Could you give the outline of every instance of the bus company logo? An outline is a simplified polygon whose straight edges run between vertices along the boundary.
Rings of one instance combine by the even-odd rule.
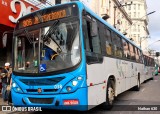
[[[12,109],[12,107],[10,106],[2,106],[2,111],[11,111]]]
[[[38,88],[37,92],[40,93],[42,93],[42,89],[40,88]]]

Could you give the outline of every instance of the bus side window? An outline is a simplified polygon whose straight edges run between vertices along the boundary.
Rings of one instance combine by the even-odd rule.
[[[116,34],[112,32],[112,36],[113,46],[113,53],[116,58],[117,55],[117,35]]]
[[[123,56],[122,51],[122,46],[121,37],[120,37],[114,33],[113,32],[112,36],[114,47],[113,46],[114,52],[114,56],[122,58],[122,54]]]
[[[130,55],[128,43],[125,39],[122,39],[123,45],[123,54],[124,52],[123,57],[125,57],[123,58],[130,59]]]
[[[93,21],[85,19],[83,21],[83,28],[84,32],[83,30],[85,41],[85,46],[86,52],[87,62],[88,64],[99,63],[100,61],[100,64],[103,60],[101,48],[101,45],[99,36],[98,31],[98,26],[97,26],[96,22],[91,22],[96,20],[91,20]],[[95,30],[95,26],[97,29],[97,30]],[[94,26],[94,30],[93,28]]]
[[[99,54],[101,54],[101,51],[100,40],[98,32],[98,29],[97,22],[93,21],[95,22],[90,23],[90,30],[91,30],[90,34],[90,38],[89,38],[92,45],[93,52],[92,50],[92,52]]]
[[[118,47],[117,52],[117,56],[121,58],[122,58],[123,54],[122,41],[121,37],[117,36],[117,45],[118,45],[117,49]]]
[[[131,44],[129,44],[130,52],[131,56],[131,60],[135,60],[135,53],[134,46]]]
[[[112,48],[111,34],[111,31],[107,29],[105,29],[105,33],[103,34],[105,34],[106,44],[106,51],[107,55],[113,55]]]
[[[84,18],[83,20],[83,33],[85,40],[84,38],[85,44],[85,48],[87,52],[91,52],[91,48],[90,47],[92,46],[90,46],[88,33],[89,31],[88,30],[88,26],[86,26],[90,24],[88,23],[87,22]]]
[[[93,52],[99,54],[101,54],[100,37],[99,39],[98,28],[96,22],[94,22],[86,21],[86,27],[87,25],[86,29],[87,28],[86,32],[87,30],[86,36],[88,37],[85,38],[86,40],[85,39],[86,43],[85,41],[86,45],[86,51]],[[97,30],[95,28],[96,26]],[[87,34],[88,32],[88,36]]]
[[[144,63],[145,67],[147,65],[146,61],[147,63],[146,57],[147,56],[143,55],[144,59]]]
[[[139,60],[138,50],[135,46],[135,48],[136,60],[137,62],[141,62]]]
[[[140,57],[140,63],[145,63],[143,62],[144,60],[144,59],[142,55],[142,53],[138,48],[139,59]]]

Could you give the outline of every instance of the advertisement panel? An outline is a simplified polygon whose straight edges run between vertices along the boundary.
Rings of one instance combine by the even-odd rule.
[[[36,10],[38,10],[38,8],[37,7],[32,5],[28,3],[23,0],[0,0],[0,24],[6,25],[7,26],[14,27],[15,25],[15,24],[20,17],[25,15]]]

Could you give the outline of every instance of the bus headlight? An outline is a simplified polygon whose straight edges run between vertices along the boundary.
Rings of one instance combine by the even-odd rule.
[[[75,91],[82,85],[83,79],[80,75],[79,77],[77,77],[73,79],[64,86],[61,92],[62,93],[74,92]]]
[[[15,84],[17,83],[13,81],[12,84],[12,88],[15,92],[19,93],[23,93],[23,92],[19,86],[17,85],[19,84]]]
[[[78,81],[72,81],[72,85],[75,86],[78,84]]]
[[[13,88],[16,87],[16,83],[12,83],[12,86]]]

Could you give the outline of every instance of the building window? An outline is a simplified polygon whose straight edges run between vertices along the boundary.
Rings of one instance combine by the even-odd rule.
[[[140,32],[140,25],[138,25],[138,32]]]
[[[131,17],[131,13],[132,12],[128,13],[129,17]]]
[[[133,26],[133,31],[136,32],[136,25]]]
[[[134,4],[134,10],[136,10],[136,4]]]
[[[140,37],[138,37],[138,43],[140,43]]]
[[[138,10],[140,10],[140,4],[138,4]]]
[[[131,10],[131,5],[129,5],[128,8],[128,10]]]
[[[133,38],[136,39],[136,34],[133,34]]]
[[[134,12],[134,17],[136,17],[136,12]]]
[[[138,18],[140,18],[140,12],[138,12]]]

